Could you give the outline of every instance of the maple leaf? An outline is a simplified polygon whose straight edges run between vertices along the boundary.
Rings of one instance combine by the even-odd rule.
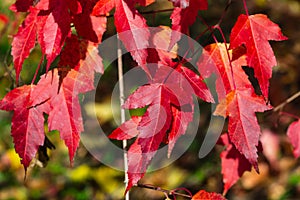
[[[202,79],[192,71],[180,65],[178,71],[171,67],[160,65],[153,79],[149,84],[142,86],[129,96],[122,108],[133,109],[148,107],[145,113],[142,117],[132,118],[124,123],[108,137],[119,140],[137,137],[135,141],[130,147],[128,154],[128,160],[129,166],[128,170],[129,182],[126,192],[143,177],[149,164],[159,147],[165,140],[168,145],[168,157],[170,155],[177,139],[186,132],[188,125],[193,120],[194,107],[193,96],[195,93],[191,84],[193,84],[197,89],[196,95],[198,95],[205,100],[210,101],[214,101]],[[183,74],[187,75],[191,75],[188,80]]]
[[[29,166],[31,160],[33,159],[37,152],[39,147],[43,145],[45,136],[44,133],[44,119],[43,112],[47,112],[49,109],[49,104],[38,105],[34,107],[30,107],[30,103],[32,92],[36,87],[33,85],[24,85],[24,86],[16,88],[9,92],[0,102],[0,109],[10,111],[14,111],[12,121],[12,125],[11,132],[15,146],[15,149],[21,159],[21,163],[23,164],[25,169]]]
[[[264,98],[255,94],[252,86],[241,66],[246,63],[244,56],[237,56],[240,52],[235,52],[235,50],[229,51],[228,54],[225,44],[213,44],[204,48],[203,56],[198,62],[199,71],[205,78],[209,77],[213,73],[217,74],[216,84],[216,88],[220,102],[214,114],[222,116],[225,118],[229,116],[228,129],[229,136],[231,141],[235,146],[249,161],[256,169],[258,172],[257,163],[257,147],[261,131],[255,115],[256,112],[263,112],[272,108],[272,107],[266,104]],[[234,55],[237,57],[233,60]]]
[[[202,190],[198,191],[194,196],[193,194],[192,200],[226,200],[226,198],[220,194],[213,192],[208,192],[204,190]]]
[[[19,78],[22,67],[23,64],[25,59],[29,56],[30,52],[34,47],[35,46],[36,36],[37,26],[36,24],[38,19],[38,15],[39,11],[35,8],[31,8],[30,10],[30,14],[27,16],[25,20],[19,28],[17,33],[13,38],[11,55],[13,56],[13,60],[14,66],[16,73],[16,82],[18,83]]]
[[[43,75],[38,83],[36,88],[32,94],[32,99],[31,105],[38,105],[45,101],[49,101],[50,107],[50,111],[46,113],[49,114],[48,121],[49,130],[57,130],[60,132],[60,136],[65,143],[69,150],[69,155],[71,164],[72,164],[75,152],[79,144],[80,134],[83,130],[83,125],[80,107],[79,103],[78,94],[80,93],[87,92],[88,84],[85,79],[80,79],[82,78],[78,72],[74,70],[71,70],[64,79],[60,87],[59,86],[59,81],[58,70],[55,69],[54,71],[50,72],[46,75]]]
[[[258,80],[262,92],[266,99],[268,97],[269,81],[272,75],[272,67],[277,65],[275,57],[271,47],[268,40],[274,40],[279,41],[288,39],[282,34],[278,25],[269,20],[267,16],[262,14],[259,14],[248,16],[242,14],[238,18],[237,22],[232,29],[230,37],[230,42],[231,48],[234,48],[244,44],[247,49],[247,62],[248,66],[253,67],[255,76]]]
[[[243,174],[246,171],[251,171],[252,166],[249,162],[235,147],[231,142],[229,138],[227,133],[224,133],[219,139],[218,144],[220,144],[226,147],[226,149],[220,154],[221,160],[222,170],[224,186],[223,194],[226,194],[228,190],[232,187]]]
[[[178,4],[182,7],[175,7],[171,15],[172,25],[172,30],[185,34],[188,34],[189,28],[196,20],[197,15],[200,10],[206,10],[208,6],[207,0],[196,0],[188,1],[183,0],[179,1],[175,1],[174,5],[177,6]],[[180,38],[181,34],[174,32],[173,31],[170,47],[172,47]]]
[[[115,25],[120,38],[126,48],[131,54],[134,60],[143,68],[146,73],[150,75],[149,69],[147,69],[146,62],[148,54],[147,47],[149,46],[149,42],[148,42],[150,35],[146,21],[143,17],[134,7],[134,2],[127,0],[116,0],[116,8],[114,16],[115,20]]]
[[[222,101],[217,107],[215,114],[220,115],[225,117],[229,116],[228,129],[229,136],[231,141],[240,152],[242,154],[246,157],[251,164],[255,167],[256,171],[258,171],[257,160],[257,148],[259,141],[259,136],[261,132],[255,113],[258,112],[263,112],[272,108],[272,107],[266,104],[264,98],[260,96],[255,95],[251,90],[236,90],[228,94],[225,101]]]
[[[39,2],[36,7],[42,10],[44,12],[40,12],[38,19],[38,40],[41,46],[42,52],[46,56],[47,60],[46,70],[48,71],[51,64],[54,60],[60,53],[65,41],[71,30],[70,28],[71,18],[69,12],[69,6],[66,1],[55,0],[47,3],[44,3],[48,1],[43,0]]]
[[[288,127],[287,134],[289,139],[294,149],[293,152],[295,158],[299,158],[300,156],[300,124],[300,120],[299,120],[290,124],[289,129]]]

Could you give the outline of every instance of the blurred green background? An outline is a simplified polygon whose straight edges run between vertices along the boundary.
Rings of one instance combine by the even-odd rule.
[[[32,166],[28,169],[26,181],[24,178],[24,170],[15,151],[10,134],[10,129],[12,113],[0,111],[0,199],[62,199],[66,200],[95,199],[123,199],[124,187],[124,174],[100,163],[81,144],[78,150],[73,167],[69,166],[68,152],[57,132],[46,133],[51,142],[56,146],[56,150],[48,150],[50,160],[47,166],[43,168],[39,167],[40,163],[36,160],[32,162]],[[293,157],[291,147],[285,134],[288,124],[295,119],[288,116],[268,113],[261,116],[263,135],[263,140],[271,142],[266,146],[264,155],[260,156],[259,168],[261,172],[259,176],[254,172],[246,172],[239,182],[228,192],[227,198],[236,200],[265,199],[300,199],[300,162]],[[275,67],[270,89],[270,99],[272,104],[276,106],[293,94],[299,91],[300,81],[300,2],[296,0],[248,0],[250,14],[261,13],[267,14],[271,20],[279,24],[284,34],[289,37],[288,41],[271,43],[278,61],[278,66]],[[205,112],[207,104],[201,103],[200,108],[204,110],[201,114],[198,133],[196,139],[185,154],[170,166],[154,172],[148,173],[140,182],[168,189],[184,187],[190,190],[193,194],[202,189],[214,192],[222,192],[222,180],[219,154],[223,147],[216,147],[205,159],[199,159],[198,154],[205,132],[210,113]],[[15,15],[7,8],[15,1],[11,0],[1,0],[0,9],[0,48],[0,98],[2,99],[6,93],[15,87],[14,82],[15,76],[10,55],[12,35],[16,33],[17,28],[24,18],[24,14]],[[112,119],[110,107],[110,97],[113,85],[117,82],[117,74],[116,67],[110,67],[103,79],[97,100],[96,110],[102,127],[109,131],[113,130],[116,126]],[[223,20],[221,26],[228,39],[231,29],[239,14],[243,13],[242,0],[233,0]],[[30,83],[41,56],[39,46],[32,51],[30,58],[25,61],[23,70],[21,74],[21,85]],[[208,24],[213,25],[218,21],[226,5],[226,1],[220,0],[209,0],[209,11],[200,12]],[[132,199],[164,199],[164,195],[160,192],[139,188],[133,188],[130,193]],[[152,26],[162,25],[170,25],[169,12],[144,15]],[[300,98],[285,106],[284,111],[300,117]],[[156,10],[169,8],[171,4],[166,1],[158,0],[157,3],[147,8],[141,8],[142,11]],[[195,37],[201,33],[206,27],[197,21],[191,29],[191,36]],[[113,26],[113,19],[110,18],[107,32],[105,37],[115,34]],[[198,41],[203,45],[213,42],[207,33]],[[129,69],[132,61],[125,56],[125,71]]]

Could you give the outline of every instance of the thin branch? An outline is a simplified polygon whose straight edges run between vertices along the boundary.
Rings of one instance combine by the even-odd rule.
[[[12,74],[12,70],[9,69],[9,65],[12,63],[8,63],[8,58],[10,54],[11,50],[11,46],[7,51],[5,55],[4,61],[3,61],[5,69],[8,74],[8,77],[11,83],[12,83],[12,87],[15,88],[15,79],[14,79]]]
[[[139,183],[135,186],[138,187],[148,189],[149,189],[162,192],[163,193],[168,195],[166,196],[171,196],[172,194],[173,198],[175,196],[179,196],[190,199],[192,198],[192,194],[188,191],[189,194],[185,194],[177,192],[175,192],[179,189],[171,190],[163,189],[163,188],[151,185],[145,184],[141,184]],[[184,191],[187,191],[185,188]]]
[[[299,91],[293,95],[283,102],[274,108],[273,111],[276,112],[282,110],[285,105],[291,102],[300,96],[300,91]]]
[[[117,51],[118,61],[118,69],[119,85],[119,89],[120,107],[121,119],[121,123],[124,123],[126,119],[125,118],[125,109],[123,108],[122,107],[124,103],[124,87],[123,72],[122,53],[121,46],[119,38],[118,39],[118,47]],[[128,169],[128,164],[127,145],[127,140],[123,140],[123,151],[124,165],[125,181],[124,179],[125,185],[126,189],[127,188],[129,179],[128,178],[128,173],[127,175]],[[125,195],[125,200],[129,200],[129,193],[128,191]]]
[[[218,43],[218,41],[215,35],[214,34],[214,28],[207,23],[202,17],[203,16],[198,16],[198,17],[203,24],[207,27],[211,34],[211,35],[216,43]]]
[[[222,23],[223,19],[224,18],[226,13],[227,13],[227,11],[232,3],[232,0],[228,0],[228,1],[224,10],[217,24],[218,25],[220,25]]]

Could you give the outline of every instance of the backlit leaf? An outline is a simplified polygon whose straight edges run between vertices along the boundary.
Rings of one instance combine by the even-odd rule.
[[[12,126],[11,131],[13,139],[15,145],[15,149],[21,159],[21,163],[23,164],[25,169],[29,166],[30,162],[35,156],[39,147],[43,145],[45,136],[44,133],[44,119],[43,112],[48,110],[49,105],[47,104],[40,105],[33,107],[30,106],[30,101],[32,97],[32,92],[36,86],[30,85],[24,85],[13,90],[6,95],[0,102],[0,109],[10,111],[15,111],[12,120]]]
[[[272,67],[276,66],[277,64],[273,51],[269,43],[269,40],[274,40],[279,41],[288,39],[282,34],[278,25],[269,20],[267,16],[262,14],[259,14],[247,16],[242,14],[239,17],[231,32],[230,38],[230,42],[231,48],[235,48],[241,45],[245,45],[247,49],[247,65],[254,68],[255,76],[258,80],[261,89],[264,96],[268,99],[269,81],[272,75]]]
[[[14,67],[16,72],[16,82],[18,82],[20,74],[24,61],[29,55],[31,50],[34,48],[36,39],[37,29],[37,25],[36,25],[38,18],[38,12],[40,12],[36,9],[32,8],[30,13],[26,18],[22,25],[19,28],[17,33],[13,38],[11,55],[13,56]]]

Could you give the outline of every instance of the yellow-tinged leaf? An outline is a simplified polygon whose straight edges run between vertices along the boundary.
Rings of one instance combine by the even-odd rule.
[[[81,182],[82,182],[88,179],[89,178],[91,173],[89,172],[91,171],[90,167],[84,164],[85,165],[80,165],[80,166],[72,170],[69,175],[70,179],[74,181]]]
[[[19,168],[22,167],[21,163],[20,158],[17,153],[16,153],[14,149],[10,149],[6,152],[5,156],[6,155],[10,162],[11,169],[14,170]]]

